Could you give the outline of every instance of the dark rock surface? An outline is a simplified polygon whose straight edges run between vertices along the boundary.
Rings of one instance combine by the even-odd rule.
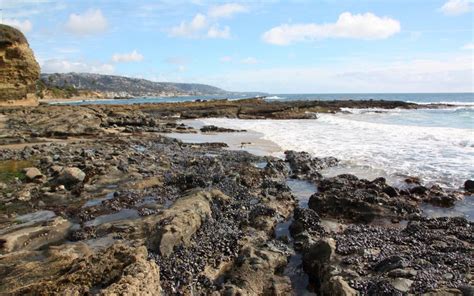
[[[295,177],[302,179],[315,180],[321,179],[322,177],[319,171],[326,168],[332,167],[337,165],[339,161],[333,157],[318,158],[312,157],[308,152],[285,151],[286,160],[289,164],[291,170]]]
[[[295,237],[299,234],[305,231],[311,234],[322,234],[325,232],[321,224],[321,220],[317,213],[311,209],[303,208],[295,208],[294,216],[294,220],[290,227],[290,232],[293,237]]]
[[[371,181],[360,179],[355,176],[346,174],[331,178],[322,179],[319,183],[318,192],[311,197],[309,201],[309,207],[314,210],[319,214],[326,217],[332,217],[343,218],[349,221],[369,223],[377,218],[385,218],[389,219],[393,218],[400,219],[406,218],[410,215],[420,213],[416,201],[412,200],[409,195],[394,195],[396,192],[390,186],[386,184],[385,179],[381,178]],[[392,192],[392,197],[384,191]]]
[[[377,227],[358,225],[349,226],[342,234],[337,236],[337,252],[341,257],[341,263],[345,265],[347,269],[352,269],[362,277],[349,280],[351,286],[364,293],[368,293],[376,287],[380,290],[386,284],[380,280],[380,276],[386,276],[400,278],[409,278],[412,282],[408,290],[415,294],[424,293],[442,286],[453,288],[458,288],[469,283],[471,270],[473,264],[472,251],[473,236],[471,223],[462,218],[449,218],[427,219],[423,218],[418,221],[410,221],[405,229],[395,229],[389,230]]]
[[[153,134],[148,136],[136,133],[122,137],[113,134],[96,141],[71,141],[67,145],[51,143],[28,146],[20,150],[1,150],[0,161],[10,159],[20,161],[31,159],[39,171],[44,172],[45,179],[43,185],[19,180],[10,182],[2,200],[7,205],[0,209],[0,215],[6,219],[0,226],[4,227],[14,222],[8,217],[40,210],[47,210],[62,216],[61,221],[74,221],[78,226],[65,228],[64,235],[70,241],[87,245],[91,248],[101,243],[107,248],[115,242],[124,242],[148,247],[148,258],[158,265],[160,272],[160,285],[167,294],[186,294],[192,289],[202,294],[223,289],[266,289],[272,287],[258,284],[268,281],[281,288],[286,282],[283,278],[275,275],[275,271],[286,263],[286,252],[277,244],[271,247],[272,231],[280,216],[288,216],[294,206],[294,200],[282,177],[271,177],[263,170],[252,165],[264,159],[244,152],[222,150],[222,145],[205,144],[199,145],[187,144]],[[237,260],[248,263],[248,268],[254,268],[253,258],[259,258],[264,264],[254,276],[232,264]],[[31,293],[42,291],[40,283],[49,279],[39,276],[35,279],[38,284],[30,288]],[[0,265],[0,272],[6,272],[16,267],[14,261]],[[238,279],[246,276],[254,278],[254,282],[243,286]],[[20,194],[26,188],[30,194],[28,201],[20,200]],[[53,236],[44,236],[41,246],[53,241]],[[216,191],[222,192],[208,198],[205,192]],[[92,287],[85,285],[81,291],[85,293],[91,292]],[[190,199],[190,190],[197,193],[199,201],[194,197]],[[11,286],[6,277],[3,281],[5,289]],[[104,278],[111,276],[110,271],[104,271]],[[58,245],[60,250],[67,245]],[[60,266],[66,269],[69,263]],[[47,225],[41,225],[45,232]]]
[[[213,132],[245,132],[245,130],[237,130],[226,128],[219,127],[212,125],[206,125],[201,128],[200,131],[204,133]]]
[[[37,108],[2,110],[6,118],[5,135],[0,141],[0,175],[0,294],[53,294],[63,290],[78,294],[122,295],[128,293],[152,295],[161,289],[164,295],[291,295],[295,290],[291,278],[283,272],[290,259],[301,258],[300,272],[307,272],[313,291],[322,295],[396,295],[432,293],[468,293],[472,278],[473,224],[462,218],[424,219],[419,206],[425,201],[448,208],[460,198],[459,194],[435,186],[427,187],[419,182],[412,182],[403,188],[392,187],[381,177],[370,182],[348,174],[325,179],[320,170],[338,164],[335,158],[316,158],[307,153],[287,151],[286,160],[223,149],[226,143],[186,143],[165,137],[162,132],[197,132],[171,119],[178,112],[181,117],[208,116],[291,118],[324,104],[328,113],[346,103],[296,103],[272,104],[252,100],[237,102],[214,102],[151,106],[42,106]],[[309,200],[309,208],[305,208],[286,184],[290,176],[313,182],[318,190]],[[275,238],[275,227],[285,221],[292,237]]]
[[[464,189],[469,192],[474,193],[474,180],[466,180],[464,184]]]

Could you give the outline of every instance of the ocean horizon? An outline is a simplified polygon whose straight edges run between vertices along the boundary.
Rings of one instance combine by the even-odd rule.
[[[474,93],[471,92],[463,93],[318,93],[310,94],[306,93],[294,94],[270,94],[262,95],[266,100],[273,101],[322,100],[376,100],[399,101],[412,102],[421,104],[438,103],[443,103],[456,105],[470,105],[474,104]],[[234,100],[255,97],[252,93],[247,94],[243,91],[242,93],[225,95],[192,95],[188,96],[158,97],[141,97],[121,99],[76,100],[64,100],[60,102],[55,102],[51,104],[72,104],[76,105],[95,104],[134,104],[155,103],[186,102],[200,100],[214,100],[225,99]]]

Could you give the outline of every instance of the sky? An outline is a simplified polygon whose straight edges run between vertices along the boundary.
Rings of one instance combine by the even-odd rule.
[[[474,92],[474,0],[371,0],[215,1],[197,0],[191,1],[169,0],[148,1],[94,0],[0,0],[1,22],[19,28],[27,37],[43,72],[89,72],[141,78],[157,81],[201,83],[209,84],[231,91],[260,91],[273,93],[468,92]]]

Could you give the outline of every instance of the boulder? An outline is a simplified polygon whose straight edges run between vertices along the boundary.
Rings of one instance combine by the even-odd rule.
[[[463,194],[457,192],[451,191],[444,191],[441,187],[437,185],[433,185],[426,193],[427,194],[423,197],[423,201],[432,204],[436,206],[445,207],[452,207],[455,203],[463,198]]]
[[[379,178],[371,181],[360,179],[355,176],[347,174],[343,174],[335,177],[322,179],[319,183],[318,192],[311,196],[308,203],[309,207],[315,211],[322,217],[339,218],[356,222],[369,223],[378,218],[395,218],[400,219],[412,214],[420,212],[417,206],[407,195],[396,195],[396,191],[391,191],[384,178]],[[390,193],[394,196],[389,196],[386,192]]]
[[[61,170],[56,180],[57,183],[63,185],[67,187],[71,187],[79,183],[84,181],[86,174],[80,169],[76,167],[68,167]]]
[[[289,164],[292,171],[295,176],[302,179],[317,179],[321,178],[320,171],[325,168],[332,167],[337,165],[339,161],[333,157],[317,158],[313,158],[309,153],[305,152],[298,152],[289,150],[291,151],[285,151],[286,160]]]
[[[372,268],[376,271],[381,272],[385,272],[400,268],[403,268],[407,266],[406,260],[402,257],[398,256],[394,255],[396,256],[391,256],[383,259],[376,263],[374,267]]]
[[[330,280],[338,274],[334,274],[332,270],[335,265],[336,255],[336,241],[331,238],[326,238],[320,240],[303,251],[303,266],[304,270],[308,275],[311,281],[315,284],[316,290],[320,292],[323,295],[345,295],[343,294],[334,293],[334,289],[343,289],[344,284],[336,279],[336,282]]]
[[[226,128],[219,127],[214,125],[206,125],[201,128],[200,131],[204,133],[214,132],[218,133],[235,132],[243,132],[246,130],[237,130]]]
[[[45,179],[45,177],[38,168],[32,167],[28,168],[25,168],[23,171],[25,174],[27,180],[31,182],[40,182]]]
[[[250,242],[242,248],[233,269],[228,272],[227,280],[220,295],[240,295],[244,296],[257,295],[291,295],[291,293],[284,293],[284,291],[291,291],[291,283],[282,276],[278,275],[276,271],[284,267],[287,263],[287,254],[276,245],[270,243],[264,244]]]
[[[395,278],[390,281],[390,283],[393,287],[399,291],[406,293],[409,292],[410,288],[413,283],[413,281],[409,279],[403,278]]]
[[[36,83],[40,75],[40,68],[28,43],[24,35],[18,30],[6,25],[0,24],[0,106],[23,105],[37,105],[37,99],[35,94],[36,90]]]
[[[466,180],[464,184],[464,189],[469,192],[474,193],[474,180]]]
[[[328,289],[326,292],[327,295],[344,296],[354,296],[358,295],[358,293],[355,289],[351,288],[347,282],[340,276],[335,276],[331,278],[330,279],[328,285]]]
[[[335,253],[336,248],[336,244],[335,240],[331,238],[323,239],[312,246],[304,253],[303,260],[304,265],[307,272],[311,272],[312,269],[318,268],[327,263],[331,260]]]
[[[324,229],[321,225],[321,220],[317,213],[311,209],[305,208],[296,208],[294,212],[294,220],[289,229],[293,237],[294,237],[303,232],[306,231],[313,234],[320,234],[324,233]]]

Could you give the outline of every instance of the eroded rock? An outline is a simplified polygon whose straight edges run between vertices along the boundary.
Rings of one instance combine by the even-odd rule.
[[[179,199],[167,210],[163,214],[160,221],[157,226],[156,232],[150,240],[151,248],[159,251],[162,256],[168,256],[172,253],[175,246],[188,243],[192,235],[199,229],[201,225],[211,214],[211,203],[214,198],[226,199],[227,197],[217,190],[211,191],[196,191],[186,196]]]
[[[291,283],[286,279],[281,276],[276,275],[275,271],[287,264],[287,254],[277,246],[272,244],[264,245],[250,243],[241,249],[237,262],[233,270],[229,271],[229,279],[224,286],[221,294],[226,295],[264,295],[267,293],[270,295],[286,295],[278,293],[285,291],[291,291]],[[272,290],[277,293],[271,293]],[[279,290],[276,291],[277,286]]]
[[[132,247],[121,244],[115,244],[104,250],[93,253],[89,247],[82,243],[77,243],[55,247],[43,254],[32,253],[25,257],[21,264],[14,264],[14,260],[0,263],[0,274],[4,276],[0,284],[0,292],[8,294],[21,295],[48,295],[55,294],[80,295],[94,293],[101,295],[159,295],[161,291],[158,266],[152,261],[147,260],[147,251],[145,247]]]
[[[55,216],[53,212],[43,211],[24,216],[25,218],[20,220],[16,220],[18,223],[0,230],[0,249],[1,253],[7,253],[20,250],[35,250],[46,245],[54,243],[63,240],[67,235],[69,230],[72,225],[69,221],[61,217]]]
[[[36,61],[33,53],[24,35],[18,30],[6,25],[0,24],[0,106],[29,105],[37,105],[37,99],[35,95],[36,82],[39,78],[40,74],[40,69],[39,65]]]

